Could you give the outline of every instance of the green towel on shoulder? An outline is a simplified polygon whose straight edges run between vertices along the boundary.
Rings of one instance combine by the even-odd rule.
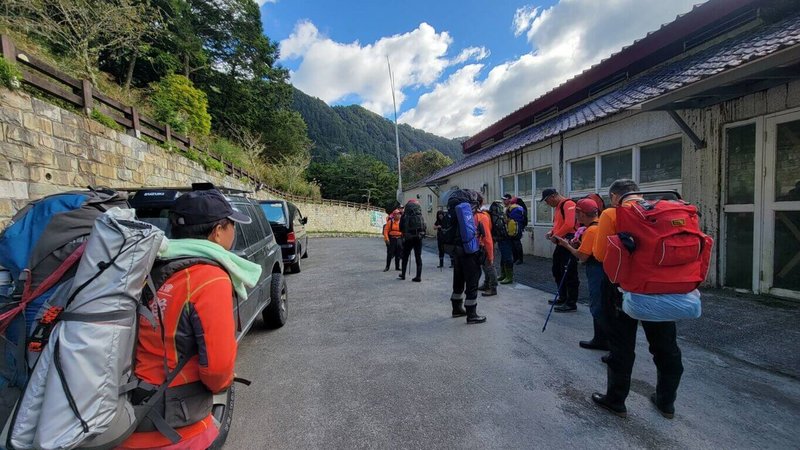
[[[261,266],[238,256],[215,243],[208,240],[198,239],[180,239],[170,240],[164,239],[166,245],[162,244],[158,256],[165,259],[190,256],[206,258],[218,262],[229,274],[235,291],[241,300],[247,299],[247,293],[246,288],[253,288],[260,278],[262,270]]]

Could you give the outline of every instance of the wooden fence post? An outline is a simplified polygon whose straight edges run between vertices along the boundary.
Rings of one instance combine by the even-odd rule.
[[[192,137],[188,135],[187,140],[188,149],[192,150],[194,146]]]
[[[171,129],[169,124],[165,124],[165,143],[169,145],[171,141]]]
[[[137,138],[141,138],[141,132],[139,116],[138,111],[133,105],[130,109],[131,115],[133,136]]]
[[[84,110],[87,115],[91,115],[93,107],[93,102],[92,85],[90,81],[85,79],[81,80],[82,84],[82,93]]]
[[[11,40],[9,36],[4,34],[0,36],[0,49],[4,58],[11,63],[16,63],[16,53],[14,44]]]

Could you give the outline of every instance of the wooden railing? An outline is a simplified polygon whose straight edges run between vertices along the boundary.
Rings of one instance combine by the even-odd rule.
[[[20,66],[24,83],[38,90],[81,109],[88,116],[96,108],[119,124],[129,134],[138,138],[144,136],[161,144],[170,145],[182,153],[192,150],[200,151],[208,157],[221,163],[224,169],[225,174],[240,178],[247,178],[255,185],[287,200],[314,203],[353,207],[360,209],[383,210],[366,204],[301,197],[270,188],[264,188],[264,183],[252,174],[217,155],[213,154],[206,148],[197,146],[191,137],[173,132],[168,124],[162,125],[155,120],[143,115],[133,106],[128,106],[97,91],[89,80],[79,80],[52,67],[34,56],[16,48],[9,36],[0,34],[0,52],[5,59]]]

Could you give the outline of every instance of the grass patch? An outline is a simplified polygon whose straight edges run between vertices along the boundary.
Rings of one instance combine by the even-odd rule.
[[[90,115],[91,118],[96,121],[107,127],[119,132],[123,132],[125,131],[124,127],[117,123],[115,120],[101,112],[98,108],[93,108]]]

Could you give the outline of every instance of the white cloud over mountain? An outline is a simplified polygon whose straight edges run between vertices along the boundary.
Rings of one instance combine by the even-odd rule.
[[[282,59],[302,59],[300,66],[291,75],[291,82],[300,89],[329,103],[355,97],[363,107],[385,116],[393,110],[385,57],[390,55],[399,104],[404,100],[403,89],[420,87],[428,91],[420,97],[418,103],[399,117],[399,121],[436,134],[451,137],[472,135],[637,39],[673,20],[679,14],[689,11],[697,0],[620,0],[605,2],[593,0],[561,0],[550,8],[522,7],[510,20],[511,32],[518,37],[524,34],[531,47],[531,52],[492,67],[479,63],[489,55],[490,48],[472,47],[456,52],[452,38],[446,31],[438,32],[426,23],[407,33],[382,38],[371,44],[335,42],[323,36],[311,22],[300,22],[290,37],[280,43]],[[458,68],[443,79],[446,68],[464,64]]]

